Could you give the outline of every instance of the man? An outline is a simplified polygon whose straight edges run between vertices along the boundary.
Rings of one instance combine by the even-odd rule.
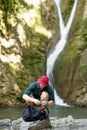
[[[54,93],[51,87],[50,85],[49,87],[49,78],[45,75],[41,76],[38,80],[38,81],[33,82],[30,86],[29,84],[29,87],[24,91],[23,98],[26,102],[27,104],[33,107],[33,104],[40,105],[42,106],[40,107],[44,107],[45,105],[49,105],[50,106],[54,105]]]

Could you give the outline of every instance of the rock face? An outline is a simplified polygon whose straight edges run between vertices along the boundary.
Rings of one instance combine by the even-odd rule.
[[[85,0],[86,1],[79,0],[74,20],[69,34],[69,39],[68,37],[67,43],[64,49],[60,54],[55,63],[54,68],[53,75],[54,73],[55,86],[57,91],[60,96],[61,97],[69,104],[79,106],[87,106],[87,59],[87,22],[87,1]]]
[[[58,26],[58,16],[57,9],[53,0],[38,0],[37,4],[32,0],[34,2],[30,2],[26,0],[21,1],[13,0],[16,2],[10,1],[4,1],[6,2],[1,1],[0,16],[1,21],[0,28],[0,105],[8,105],[10,106],[22,104],[22,99],[21,97],[24,90],[31,82],[37,80],[37,78],[46,72],[46,63],[47,53],[49,54],[52,50],[56,43],[59,37]],[[66,46],[59,56],[55,63],[53,72],[55,84],[54,86],[61,97],[69,104],[79,106],[87,106],[87,0],[78,0],[78,5],[75,16],[69,35]],[[61,3],[62,8],[62,12],[65,23],[66,24],[72,5],[73,1],[66,0]]]
[[[22,99],[21,97],[24,90],[30,83],[38,79],[41,75],[45,74],[46,68],[47,48],[48,44],[56,43],[57,35],[58,34],[57,27],[58,23],[57,22],[58,17],[57,16],[57,12],[55,4],[52,0],[46,0],[48,1],[39,0],[36,4],[34,0],[30,1],[24,0],[21,1],[15,0],[12,1],[4,1],[6,2],[1,1],[0,4],[1,5],[0,12],[0,18],[1,22],[0,27],[0,105],[10,105],[8,106],[15,105],[19,104],[18,105],[22,103]]]

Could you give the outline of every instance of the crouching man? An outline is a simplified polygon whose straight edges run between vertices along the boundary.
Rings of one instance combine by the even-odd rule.
[[[49,84],[49,78],[45,75],[42,76],[36,81],[30,84],[26,90],[24,91],[23,98],[26,102],[26,103],[32,107],[33,107],[33,104],[40,105],[42,106],[40,107],[43,107],[47,105],[52,106],[54,105],[54,93],[52,88]]]

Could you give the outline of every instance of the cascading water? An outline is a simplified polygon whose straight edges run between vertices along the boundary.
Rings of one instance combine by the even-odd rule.
[[[52,86],[52,80],[53,80],[52,76],[53,78],[52,73],[54,64],[56,59],[60,53],[63,49],[67,41],[68,35],[71,25],[73,21],[74,15],[76,10],[77,2],[79,0],[74,0],[74,4],[72,10],[68,21],[65,27],[63,19],[61,12],[61,1],[63,0],[54,0],[56,4],[58,10],[59,20],[60,34],[60,39],[56,45],[54,51],[48,56],[47,61],[47,74],[50,79],[50,83]],[[66,105],[68,104],[62,102],[64,101],[57,95],[56,90],[54,90],[55,100],[55,104],[58,105]]]

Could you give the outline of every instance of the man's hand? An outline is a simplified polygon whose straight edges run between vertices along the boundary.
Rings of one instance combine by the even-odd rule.
[[[41,104],[39,100],[34,98],[32,97],[34,96],[29,96],[25,94],[23,95],[23,99],[28,103],[26,104],[35,103],[36,105],[40,105]],[[30,102],[31,103],[29,103],[29,102]]]
[[[49,101],[41,101],[41,105],[46,106],[48,102]]]
[[[54,105],[54,101],[50,100],[52,101],[41,101],[41,103],[43,106],[50,105],[48,106],[53,106]]]
[[[38,99],[34,99],[33,101],[36,105],[40,105],[41,103]]]

